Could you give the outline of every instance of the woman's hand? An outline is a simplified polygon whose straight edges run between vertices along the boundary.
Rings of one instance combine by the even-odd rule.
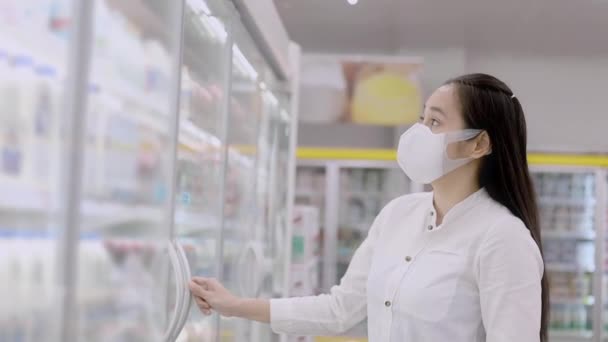
[[[190,289],[193,295],[195,301],[200,310],[206,315],[210,315],[213,310],[226,317],[238,316],[237,308],[238,310],[241,299],[234,295],[215,279],[199,277],[194,277],[189,284]]]
[[[246,299],[234,295],[215,279],[204,278],[200,277],[194,277],[190,282],[189,286],[198,307],[205,315],[210,315],[213,310],[224,316],[229,317],[234,316],[266,323],[270,323],[270,303],[268,299]]]

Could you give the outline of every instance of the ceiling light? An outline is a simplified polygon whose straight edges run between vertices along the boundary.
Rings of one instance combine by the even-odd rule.
[[[358,0],[347,0],[347,2],[351,5],[356,5],[358,2]]]

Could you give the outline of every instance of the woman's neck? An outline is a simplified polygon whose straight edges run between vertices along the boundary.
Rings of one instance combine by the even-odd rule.
[[[446,214],[456,205],[480,189],[480,186],[476,176],[471,177],[471,173],[456,171],[465,171],[463,170],[455,170],[455,171],[441,178],[433,183],[433,204],[437,213],[437,225],[441,224]]]

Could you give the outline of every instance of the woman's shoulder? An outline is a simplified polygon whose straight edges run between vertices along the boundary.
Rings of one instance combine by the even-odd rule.
[[[417,193],[412,193],[403,195],[393,199],[383,208],[383,211],[392,211],[397,210],[400,212],[410,209],[414,209],[421,206],[430,205],[432,202],[432,192],[419,192]]]
[[[506,208],[502,206],[496,206],[488,210],[494,217],[494,222],[488,226],[483,238],[480,246],[482,250],[498,252],[512,256],[514,252],[523,255],[534,255],[542,264],[542,259],[539,247],[534,240],[529,229],[523,221],[512,213]]]
[[[383,208],[378,216],[385,220],[396,215],[402,218],[403,216],[413,212],[419,208],[427,207],[432,204],[432,192],[420,192],[418,193],[411,193],[393,199],[387,204]]]

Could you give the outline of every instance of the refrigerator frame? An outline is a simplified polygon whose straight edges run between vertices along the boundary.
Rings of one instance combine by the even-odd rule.
[[[80,214],[79,209],[80,205],[81,181],[73,182],[72,179],[81,179],[83,169],[84,151],[83,143],[84,139],[85,118],[81,113],[86,113],[87,101],[83,89],[87,89],[88,81],[88,71],[91,58],[91,46],[93,7],[92,1],[84,1],[72,0],[71,13],[73,21],[73,38],[70,42],[66,83],[65,102],[63,106],[68,121],[69,135],[64,163],[66,172],[62,173],[62,188],[66,189],[65,206],[66,214],[63,233],[59,235],[58,248],[59,258],[58,268],[61,281],[60,293],[61,297],[59,327],[59,341],[71,342],[75,341],[77,328],[76,313],[76,291],[77,281]]]

